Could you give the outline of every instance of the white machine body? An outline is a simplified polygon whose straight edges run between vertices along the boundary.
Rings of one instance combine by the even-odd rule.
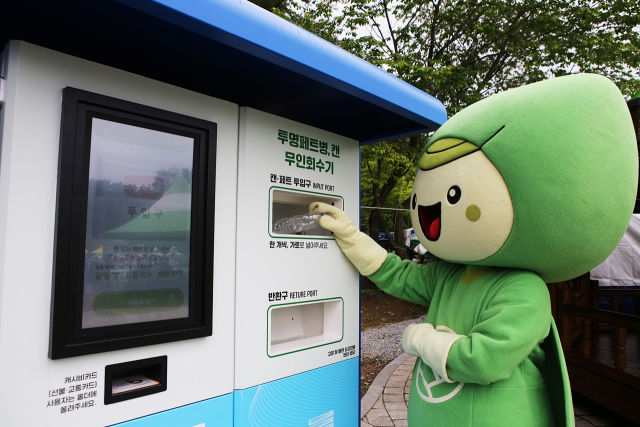
[[[6,78],[4,82],[5,101],[1,111],[0,205],[0,366],[2,418],[0,424],[10,426],[101,426],[114,424],[228,394],[230,403],[218,415],[232,419],[231,397],[234,386],[234,334],[236,191],[238,139],[238,105],[23,42],[11,42],[5,52]],[[69,86],[214,122],[218,125],[216,180],[213,305],[213,336],[55,360],[48,359],[54,250],[56,203],[57,183],[60,136],[62,89]],[[106,365],[166,355],[168,359],[168,389],[164,392],[109,405],[103,405],[104,375]]]
[[[359,274],[342,253],[331,233],[318,226],[298,234],[277,234],[272,226],[279,219],[307,213],[309,204],[315,201],[331,203],[345,210],[351,218],[359,218],[359,146],[357,141],[249,108],[241,108],[238,193],[238,241],[236,299],[236,350],[235,389],[244,389],[359,356]]]

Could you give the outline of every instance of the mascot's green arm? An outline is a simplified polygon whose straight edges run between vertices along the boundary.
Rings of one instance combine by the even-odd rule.
[[[433,270],[436,263],[432,263],[422,266],[410,261],[404,262],[395,254],[388,254],[386,260],[376,272],[368,276],[370,280],[374,282],[385,292],[396,297],[419,304],[429,306],[431,302],[433,295],[435,281],[433,277]]]
[[[516,369],[524,369],[524,358],[543,358],[539,345],[549,333],[551,321],[549,294],[546,285],[537,275],[520,270],[502,269],[497,273],[468,285],[458,281],[465,266],[442,261],[425,265],[419,265],[390,254],[381,268],[368,277],[385,292],[395,296],[415,303],[432,306],[427,318],[427,322],[452,328],[456,333],[464,335],[450,349],[446,365],[449,378],[456,381],[480,384],[487,384],[509,378]],[[459,300],[455,288],[460,287],[476,286],[482,295],[472,305],[467,307],[464,299]],[[457,307],[455,312],[443,310],[444,307]],[[465,328],[464,324],[472,325]]]
[[[552,319],[548,289],[542,280],[533,273],[518,271],[507,272],[495,293],[488,298],[476,324],[452,346],[447,361],[447,371],[450,378],[457,381],[481,384],[488,384],[511,377],[515,369],[523,369],[519,376],[527,381],[526,364],[521,363],[528,357],[536,364],[544,362],[544,355],[539,346],[549,334]]]

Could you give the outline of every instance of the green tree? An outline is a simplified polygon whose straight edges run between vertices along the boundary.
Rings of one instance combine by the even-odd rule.
[[[264,9],[271,11],[274,13],[282,12],[286,12],[289,8],[289,0],[251,0],[251,2],[259,6]]]
[[[282,16],[374,64],[442,101],[451,114],[493,93],[552,77],[579,72],[591,72],[604,75],[616,82],[625,95],[629,96],[640,89],[640,3],[626,0],[589,1],[545,0],[410,0],[401,2],[386,0],[310,0],[292,4]]]
[[[391,207],[395,209],[408,209],[417,158],[426,140],[425,135],[416,135],[412,137],[365,146],[361,150],[361,189],[363,206],[382,207]],[[397,253],[403,258],[406,254],[402,237],[402,232],[410,222],[409,214],[398,211],[386,211],[374,209],[362,209],[362,219],[363,228],[368,231],[370,236],[377,241],[380,230],[384,232]],[[391,231],[395,232],[396,239],[391,239]]]
[[[274,11],[279,15],[381,68],[442,101],[450,115],[491,94],[548,78],[579,72],[601,73],[613,80],[627,98],[640,89],[640,2],[625,0],[586,1],[572,0],[304,0]],[[388,141],[362,148],[362,201],[373,206],[400,208],[408,205],[408,192],[405,184],[412,179],[417,157],[427,137],[423,135],[394,141]],[[379,215],[363,210],[363,226],[368,226],[370,235],[377,237],[378,229],[388,231],[389,217],[395,216],[396,229],[401,215]]]

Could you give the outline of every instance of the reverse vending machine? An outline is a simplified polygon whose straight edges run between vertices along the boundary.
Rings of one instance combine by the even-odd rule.
[[[311,202],[320,201],[338,206],[355,219],[359,217],[359,146],[437,129],[447,118],[442,103],[371,65],[246,1],[113,0],[37,2],[8,4],[0,15],[0,366],[0,424],[15,426],[115,426],[132,427],[357,426],[359,422],[359,275],[339,250],[331,233],[317,226],[295,233],[275,227],[278,221],[306,213]]]
[[[330,233],[319,226],[296,234],[280,234],[274,227],[277,220],[307,213],[311,202],[320,201],[338,206],[355,219],[359,216],[359,146],[358,141],[248,108],[242,108],[240,116],[240,130],[238,212],[238,242],[247,242],[247,252],[240,249],[237,261],[236,308],[236,421],[240,426],[269,425],[279,418],[281,425],[356,425],[359,421],[359,274],[344,256]]]

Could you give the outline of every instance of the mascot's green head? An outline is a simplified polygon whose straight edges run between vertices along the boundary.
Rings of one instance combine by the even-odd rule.
[[[432,136],[420,158],[411,200],[411,214],[416,234],[428,251],[445,260],[459,263],[527,269],[537,273],[547,282],[565,280],[582,274],[602,262],[618,244],[629,222],[635,200],[638,177],[638,156],[633,126],[627,106],[617,87],[605,77],[583,74],[552,79],[497,94],[474,104],[455,115]]]

